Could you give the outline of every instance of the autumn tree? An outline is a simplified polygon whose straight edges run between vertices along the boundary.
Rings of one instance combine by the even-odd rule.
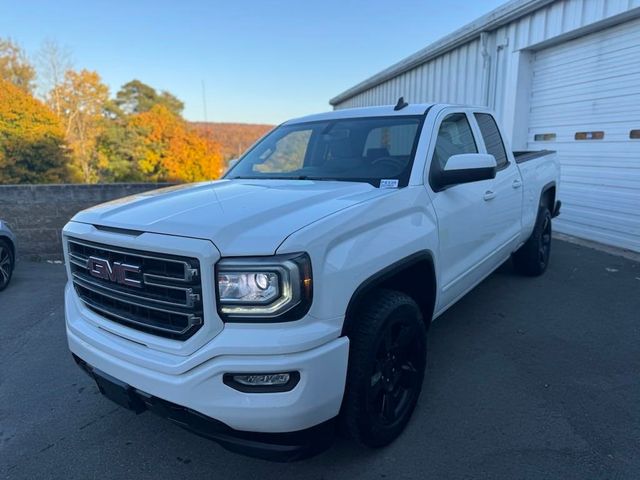
[[[156,105],[149,110],[131,117],[130,124],[140,137],[139,149],[136,153],[138,168],[146,177],[155,181],[180,181],[191,182],[215,179],[222,173],[223,165],[219,145],[212,141],[202,137],[188,127],[187,123],[163,105]]]
[[[203,122],[195,122],[191,124],[201,135],[214,141],[221,145],[223,157],[225,161],[238,157],[259,139],[265,135],[274,128],[273,125],[255,124],[225,123]]]
[[[46,105],[33,98],[35,71],[22,50],[12,40],[0,40],[0,182],[36,182],[77,181],[89,183],[104,181],[141,181],[154,180],[195,181],[218,178],[223,168],[220,144],[201,135],[182,118],[183,102],[167,91],[158,91],[136,79],[122,86],[114,99],[110,99],[108,88],[97,73],[86,70],[76,71],[71,68],[70,53],[54,41],[45,41],[36,56],[39,72],[38,92]]]
[[[96,147],[96,142],[104,127],[104,109],[109,100],[109,94],[108,87],[102,83],[100,76],[95,72],[84,70],[78,72],[69,69],[65,74],[63,82],[50,93],[49,98],[59,98],[59,106],[65,129],[65,133],[73,158],[72,166],[74,178],[85,183],[94,183],[98,181],[99,158]]]
[[[49,39],[44,41],[36,55],[36,64],[38,68],[38,82],[40,97],[45,99],[47,103],[57,115],[61,116],[63,115],[60,95],[62,90],[58,87],[63,83],[66,72],[72,69],[71,54],[69,50],[59,44],[55,40]]]
[[[0,39],[0,79],[10,82],[22,90],[29,93],[33,91],[33,84],[36,73],[23,50],[15,43],[10,39]]]
[[[68,180],[67,161],[64,142],[64,130],[57,116],[45,105],[12,83],[0,78],[0,183],[60,183]]]
[[[156,105],[162,105],[175,115],[181,115],[184,105],[179,99],[167,91],[163,91],[159,93],[152,87],[138,80],[132,80],[121,87],[116,95],[115,102],[126,114],[142,113],[150,111]]]

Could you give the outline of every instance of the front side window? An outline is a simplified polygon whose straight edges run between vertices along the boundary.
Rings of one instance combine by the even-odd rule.
[[[451,156],[459,154],[474,153],[478,152],[471,128],[466,115],[463,113],[454,113],[446,116],[443,120],[438,131],[433,158],[433,163],[442,170]]]
[[[286,125],[277,128],[263,139],[253,148],[226,174],[226,178],[334,180],[369,182],[378,187],[381,180],[397,180],[398,187],[406,186],[412,168],[422,116],[390,116],[384,117],[341,119]]]
[[[475,117],[479,127],[488,153],[494,156],[497,164],[498,169],[505,167],[509,163],[503,141],[496,123],[492,115],[484,113],[476,113]]]

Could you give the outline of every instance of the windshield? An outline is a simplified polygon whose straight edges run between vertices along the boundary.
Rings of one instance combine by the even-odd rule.
[[[356,118],[332,120],[286,125],[276,128],[240,159],[240,160],[223,178],[336,180],[368,182],[375,186],[406,186],[410,176],[422,116],[394,116],[390,117]]]

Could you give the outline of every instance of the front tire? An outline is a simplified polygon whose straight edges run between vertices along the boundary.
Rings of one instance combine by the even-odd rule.
[[[551,250],[551,239],[552,233],[551,218],[551,214],[549,210],[546,206],[540,206],[534,229],[530,237],[520,249],[513,254],[513,261],[516,271],[524,275],[531,276],[538,276],[543,274],[547,269],[549,262]]]
[[[346,388],[340,420],[343,431],[358,442],[370,447],[381,447],[390,443],[400,435],[412,415],[421,391],[426,365],[426,330],[419,307],[413,299],[404,293],[390,290],[377,290],[358,315],[348,334],[350,341],[350,354]]]
[[[0,239],[0,291],[4,290],[8,285],[11,279],[14,267],[14,261],[13,252],[10,246],[6,241]]]

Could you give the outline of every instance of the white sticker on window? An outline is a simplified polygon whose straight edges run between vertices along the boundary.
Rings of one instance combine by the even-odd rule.
[[[383,189],[387,189],[398,188],[399,181],[396,179],[381,179],[379,188]]]

